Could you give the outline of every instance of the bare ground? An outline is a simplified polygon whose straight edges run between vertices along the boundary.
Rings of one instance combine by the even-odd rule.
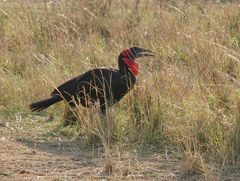
[[[45,130],[44,123],[40,121],[36,123],[39,130],[35,128],[26,129],[20,126],[23,121],[13,122],[1,122],[0,127],[0,180],[205,180],[202,175],[195,173],[188,173],[183,170],[183,163],[172,154],[164,153],[140,154],[133,151],[112,151],[112,153],[106,154],[102,146],[94,146],[96,147],[87,146],[84,142],[84,138],[79,137],[79,138],[71,140],[63,139],[54,133],[54,130]],[[52,132],[52,137],[45,136]]]

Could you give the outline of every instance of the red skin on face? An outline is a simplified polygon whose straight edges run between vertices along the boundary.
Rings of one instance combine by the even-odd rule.
[[[136,62],[135,59],[128,58],[131,57],[128,55],[132,54],[130,50],[126,50],[121,54],[126,58],[123,58],[124,62],[129,68],[135,76],[137,76],[139,72],[139,66]]]
[[[139,65],[134,61],[136,60],[132,60],[127,58],[123,58],[124,62],[129,68],[135,76],[137,76],[139,72]]]

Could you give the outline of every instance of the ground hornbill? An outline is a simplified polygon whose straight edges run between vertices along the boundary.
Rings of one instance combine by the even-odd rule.
[[[70,106],[73,107],[80,102],[84,107],[90,107],[99,101],[101,110],[104,114],[106,110],[106,105],[109,106],[117,102],[126,94],[132,89],[136,81],[136,77],[139,71],[139,66],[134,59],[145,56],[154,56],[154,53],[152,51],[141,48],[135,47],[130,47],[132,48],[122,51],[118,58],[119,70],[111,68],[96,68],[88,71],[83,74],[76,77],[64,83],[58,87],[51,93],[51,97],[41,101],[33,103],[29,106],[32,111],[40,111],[46,108],[59,101],[63,100],[67,101]]]

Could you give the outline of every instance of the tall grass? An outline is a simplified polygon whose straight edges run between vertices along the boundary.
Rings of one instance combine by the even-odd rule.
[[[19,111],[28,111],[28,103],[48,96],[54,86],[58,85],[70,78],[80,74],[89,69],[100,66],[117,67],[117,55],[125,48],[135,45],[153,50],[158,55],[153,59],[140,59],[141,70],[137,85],[121,102],[109,110],[106,118],[88,112],[83,108],[78,109],[76,113],[90,140],[94,134],[100,136],[104,143],[110,143],[108,139],[111,135],[116,138],[117,142],[126,145],[136,144],[140,146],[153,145],[159,148],[169,148],[179,152],[185,158],[188,169],[196,169],[202,171],[208,170],[205,165],[213,162],[221,166],[234,165],[240,165],[240,81],[240,52],[239,48],[240,34],[240,13],[238,4],[233,2],[175,1],[107,1],[52,1],[0,3],[0,109],[1,113],[9,113],[13,114]],[[50,109],[58,110],[59,104]]]

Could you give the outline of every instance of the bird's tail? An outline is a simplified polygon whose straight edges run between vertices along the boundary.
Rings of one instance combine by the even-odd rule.
[[[30,104],[30,106],[29,106],[32,111],[36,111],[38,112],[48,107],[57,102],[61,101],[63,99],[59,96],[52,96],[52,97],[45,99],[41,101],[40,101]]]

